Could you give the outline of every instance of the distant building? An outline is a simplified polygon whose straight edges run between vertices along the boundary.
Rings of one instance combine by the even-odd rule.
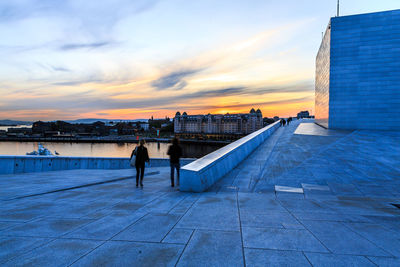
[[[13,133],[21,135],[31,135],[32,133],[32,128],[24,127],[20,127],[22,128],[8,128],[7,131],[9,133]]]
[[[304,118],[310,118],[310,115],[308,111],[302,111],[297,114],[297,119]]]
[[[316,60],[315,105],[315,121],[326,128],[346,129],[400,130],[400,40],[399,36],[400,30],[400,9],[397,10],[331,18],[320,46]]]
[[[149,123],[140,123],[140,127],[145,131],[148,131],[149,129]]]
[[[177,111],[174,121],[174,131],[176,134],[185,133],[208,134],[218,134],[241,135],[246,135],[262,128],[263,126],[263,119],[261,111],[252,109],[248,114],[229,114],[222,115],[218,114],[198,115],[189,115],[185,112],[181,113]]]

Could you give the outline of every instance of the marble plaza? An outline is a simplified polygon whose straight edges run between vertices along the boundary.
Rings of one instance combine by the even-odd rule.
[[[0,266],[255,266],[400,266],[400,133],[386,131],[344,131],[326,130],[317,126],[310,120],[301,120],[279,128],[246,159],[204,193],[181,192],[169,186],[169,167],[154,167],[147,169],[143,189],[135,188],[134,171],[130,169],[118,170],[72,170],[0,175]]]

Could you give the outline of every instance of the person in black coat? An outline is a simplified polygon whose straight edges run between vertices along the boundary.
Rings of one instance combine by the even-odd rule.
[[[136,156],[135,165],[137,173],[136,176],[136,187],[138,187],[139,181],[139,175],[140,177],[140,186],[143,187],[143,181],[145,166],[145,162],[149,162],[149,157],[147,148],[143,145],[145,144],[144,139],[140,140],[140,145],[135,148],[132,152],[131,157],[131,159],[134,154]]]
[[[172,140],[172,144],[169,148],[167,153],[170,157],[171,177],[171,187],[174,187],[174,174],[175,168],[177,171],[177,186],[179,186],[180,168],[180,158],[182,155],[182,150],[180,146],[179,145],[179,141],[176,137]]]

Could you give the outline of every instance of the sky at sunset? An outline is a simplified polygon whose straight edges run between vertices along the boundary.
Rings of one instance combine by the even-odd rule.
[[[294,116],[301,110],[314,111],[314,89],[315,59],[321,40],[321,34],[325,29],[329,20],[336,12],[336,0],[245,0],[192,1],[184,0],[98,0],[94,1],[72,0],[12,0],[0,2],[0,119],[37,120],[64,120],[84,118],[131,119],[172,116],[178,111],[190,114],[249,112],[252,107],[261,109],[264,116]],[[341,0],[341,15],[345,15],[395,9],[400,7],[400,0]]]

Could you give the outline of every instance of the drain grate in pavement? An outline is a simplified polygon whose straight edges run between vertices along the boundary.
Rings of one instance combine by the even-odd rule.
[[[391,203],[391,205],[392,205],[400,209],[400,204]]]

